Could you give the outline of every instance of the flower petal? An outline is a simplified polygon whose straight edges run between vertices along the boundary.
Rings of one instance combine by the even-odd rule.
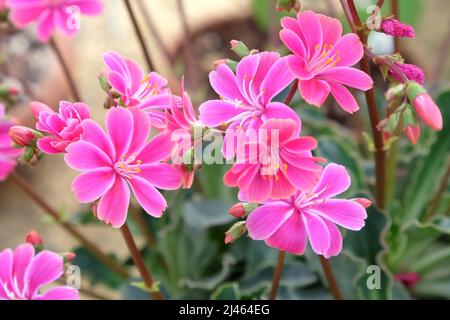
[[[97,210],[97,218],[105,223],[110,224],[115,228],[119,228],[125,223],[130,200],[130,190],[124,178],[116,175],[116,179],[113,185],[100,199]]]
[[[116,152],[116,158],[126,155],[127,156],[131,156],[126,154],[128,151],[132,139],[133,127],[133,117],[131,111],[125,108],[121,107],[114,107],[108,110],[106,117],[106,126],[108,134],[115,148]]]
[[[365,219],[367,218],[367,214],[365,208],[360,204],[355,201],[342,199],[330,199],[326,201],[310,206],[310,210],[326,219],[327,219],[345,228],[352,230],[360,230],[365,224]]]
[[[353,113],[359,110],[359,108],[358,104],[356,100],[349,90],[343,85],[338,82],[329,80],[328,83],[329,84],[331,89],[331,93],[343,110],[344,110],[350,113]]]
[[[169,133],[163,132],[152,138],[152,139],[144,148],[137,157],[138,160],[142,161],[142,164],[149,164],[158,162],[167,159],[171,156],[173,151],[176,146],[176,142],[172,140],[172,135]]]
[[[329,94],[331,90],[330,85],[326,81],[315,78],[309,80],[304,80],[299,81],[299,88],[301,96],[305,99],[305,101],[312,105],[319,107],[324,103]]]
[[[288,253],[299,255],[304,253],[306,247],[307,241],[307,233],[303,222],[299,214],[294,213],[280,226],[276,232],[271,235],[267,240],[266,238],[266,244],[272,247],[274,247],[280,250],[290,252]]]
[[[104,194],[111,188],[115,181],[115,176],[114,172],[112,168],[100,168],[95,170],[84,173],[76,177],[73,181],[71,186],[72,190],[75,194],[77,200],[81,203],[89,203],[94,201],[101,197]]]
[[[244,112],[246,110],[239,108],[233,104],[220,100],[210,100],[201,104],[199,108],[200,114],[199,118],[201,122],[205,125],[209,127],[215,127],[226,123],[230,121],[231,119]]]
[[[25,273],[24,282],[28,284],[28,292],[27,296],[30,300],[35,295],[42,286],[49,284],[55,281],[60,278],[63,274],[63,258],[59,255],[53,252],[45,250],[37,254],[32,260],[30,264]]]
[[[294,214],[294,210],[291,205],[283,201],[276,201],[267,203],[259,207],[249,214],[247,221],[247,227],[250,237],[255,240],[262,240],[266,239],[276,232],[285,221]]]
[[[325,44],[329,44],[333,45],[341,38],[342,32],[342,26],[339,20],[335,18],[330,17],[320,14],[316,15],[318,16],[322,29],[323,37],[323,43]]]
[[[114,147],[111,141],[102,128],[94,121],[90,119],[85,119],[81,124],[83,131],[82,140],[89,142],[96,146],[106,153],[113,161],[116,156]]]
[[[262,116],[263,121],[265,122],[271,119],[291,119],[295,121],[296,125],[296,131],[294,134],[295,136],[300,134],[301,128],[301,120],[297,113],[291,108],[283,103],[277,102],[270,102],[266,107],[264,112]]]
[[[327,226],[323,220],[318,216],[310,212],[302,212],[303,221],[304,221],[308,235],[313,251],[319,254],[323,255],[329,249],[331,241],[330,238],[330,234]]]
[[[78,292],[79,291],[74,288],[67,286],[58,286],[48,290],[36,300],[79,300],[79,296]]]
[[[309,48],[308,47],[310,53],[310,57],[312,57],[315,51],[317,46],[322,47],[323,40],[322,27],[319,19],[317,14],[310,10],[298,12],[297,19],[301,29],[302,30]]]
[[[345,167],[334,163],[331,163],[325,167],[322,173],[319,181],[312,191],[311,193],[320,194],[320,198],[330,198],[342,193],[350,187],[351,183],[351,179]]]
[[[270,102],[273,98],[289,85],[294,79],[295,77],[290,71],[288,67],[286,58],[280,58],[270,69],[268,73],[262,83],[260,87],[260,91],[264,91],[264,94],[262,96],[262,100],[263,106]]]
[[[340,67],[336,67],[328,68],[324,72],[320,74],[320,77],[326,80],[334,80],[348,86],[361,90],[365,91],[373,87],[373,81],[370,76],[365,73],[361,70],[350,67]]]
[[[360,61],[364,54],[363,46],[358,36],[353,33],[349,33],[340,38],[335,45],[330,51],[328,55],[329,56],[337,55],[339,57],[339,61],[335,64],[338,66],[344,66],[349,67],[354,65]]]
[[[302,81],[308,80],[312,79],[315,75],[310,71],[306,69],[306,65],[305,60],[297,56],[293,55],[289,55],[286,59],[287,59],[287,63],[290,70],[296,77]]]
[[[136,199],[145,211],[151,215],[155,217],[161,217],[163,213],[167,206],[167,202],[158,190],[146,180],[138,176],[136,176],[129,181],[130,184]]]
[[[263,176],[258,172],[248,186],[247,190],[246,190],[249,202],[262,203],[266,201],[270,196],[272,192],[272,178],[270,177]]]
[[[24,276],[29,264],[31,261],[35,253],[34,247],[30,244],[26,243],[17,247],[14,252],[13,273],[16,278],[18,287],[23,289],[24,283]]]
[[[343,244],[342,236],[337,226],[333,223],[325,219],[324,221],[328,228],[330,235],[330,246],[327,251],[323,253],[324,258],[329,258],[332,256],[336,256],[341,252],[342,248],[342,242]]]
[[[180,188],[181,180],[180,171],[175,169],[172,165],[165,163],[161,163],[157,164],[146,164],[140,166],[141,171],[138,175],[143,178],[149,182],[156,187],[161,189],[168,190],[174,190]]]
[[[82,171],[85,170],[91,170],[96,169],[102,167],[111,167],[112,165],[111,159],[99,148],[91,143],[86,141],[79,141],[72,143],[66,148],[67,153],[64,158],[65,162],[73,169]]]
[[[302,40],[300,38],[294,31],[288,29],[284,29],[280,31],[280,38],[285,45],[295,54],[300,57],[304,59],[306,59],[307,56],[305,47]]]
[[[132,113],[133,119],[133,130],[132,137],[128,152],[129,155],[136,154],[140,152],[144,146],[150,133],[151,128],[151,124],[150,119],[147,114],[142,111],[137,107],[127,108]]]
[[[215,91],[217,93],[221,96],[225,97],[225,98],[233,101],[237,99],[243,101],[244,99],[242,96],[237,84],[235,75],[229,67],[225,64],[220,64],[216,69],[209,74],[209,79],[211,85]]]

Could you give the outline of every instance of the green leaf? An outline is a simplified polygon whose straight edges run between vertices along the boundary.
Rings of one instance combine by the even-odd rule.
[[[120,294],[122,299],[125,300],[151,300],[151,296],[147,289],[142,289],[137,285],[135,285],[141,281],[141,279],[135,278],[131,278],[126,280],[123,284],[120,289]],[[145,286],[144,284],[144,288],[146,288]]]
[[[225,283],[219,286],[211,295],[211,300],[240,300],[241,298],[239,290],[239,285],[235,282],[231,282],[233,283]]]
[[[411,172],[408,182],[408,186],[405,192],[403,203],[403,209],[401,212],[403,223],[407,223],[417,218],[421,218],[425,213],[427,205],[432,198],[436,191],[449,159],[450,143],[450,90],[440,95],[436,101],[441,110],[444,122],[443,129],[436,134],[436,138],[430,149],[429,153],[422,158]]]
[[[184,209],[184,215],[185,223],[197,233],[202,232],[207,229],[213,227],[228,224],[236,219],[228,213],[228,210],[231,206],[231,204],[220,200],[209,200],[205,199],[200,201],[190,201],[185,204]]]

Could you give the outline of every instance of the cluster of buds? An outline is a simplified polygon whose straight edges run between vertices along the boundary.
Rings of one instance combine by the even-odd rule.
[[[254,210],[258,207],[258,204],[252,203],[237,203],[231,207],[228,211],[229,214],[239,219],[245,218]],[[239,221],[234,224],[225,234],[225,241],[224,239],[225,244],[231,243],[238,239],[247,232],[246,221]]]
[[[246,56],[259,53],[258,49],[254,49],[250,50],[246,44],[242,41],[236,40],[232,40],[230,41],[231,49],[235,54],[241,58],[246,57]],[[221,64],[225,64],[229,66],[228,67],[235,72],[237,67],[238,61],[237,61],[230,59],[220,59],[215,61],[214,62],[214,66],[216,67]]]
[[[397,37],[414,38],[415,36],[414,28],[411,26],[403,23],[392,17],[385,17],[381,22],[380,29],[377,31],[383,32],[388,35],[395,37]]]
[[[0,88],[0,100],[4,102],[9,105],[13,104],[15,100],[18,96],[19,95],[19,91],[16,87],[8,85],[1,85]]]
[[[36,130],[23,126],[14,126],[9,129],[8,134],[13,143],[15,147],[20,149],[24,148],[24,151],[20,160],[21,163],[27,165],[33,165],[41,158],[42,154],[37,147],[37,140],[43,137],[42,133]]]
[[[40,234],[34,230],[30,230],[26,235],[25,238],[25,242],[30,244],[34,247],[36,252],[41,252],[44,248],[44,244],[42,238]],[[67,252],[60,255],[64,258],[64,263],[68,263],[69,264],[73,262],[76,257],[76,254],[72,252]]]

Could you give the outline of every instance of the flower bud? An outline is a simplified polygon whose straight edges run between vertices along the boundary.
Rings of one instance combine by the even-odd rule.
[[[243,57],[247,56],[250,54],[250,50],[249,49],[244,43],[244,42],[236,40],[231,40],[230,42],[231,46],[231,50],[235,52],[238,56]]]
[[[422,69],[419,67],[413,64],[402,63],[396,62],[395,64],[403,73],[408,79],[416,82],[420,84],[421,85],[423,85],[425,81],[425,75]],[[392,70],[390,70],[390,73],[393,79],[401,82],[402,80],[401,76]]]
[[[402,282],[407,288],[411,288],[415,286],[419,281],[420,283],[421,278],[419,274],[415,272],[405,272],[401,273],[398,273],[394,275],[394,279],[397,281]]]
[[[259,206],[258,205],[253,203],[238,203],[234,205],[228,210],[228,213],[237,218],[242,218],[246,216]]]
[[[31,109],[32,112],[36,120],[37,119],[38,119],[41,111],[48,111],[52,112],[52,110],[50,107],[43,103],[35,101],[34,101],[30,103]]]
[[[217,59],[219,60],[215,60],[213,63],[216,69],[219,65],[223,64],[227,64],[227,59]]]
[[[412,103],[415,110],[418,116],[429,126],[434,130],[438,131],[442,129],[443,122],[442,115],[439,108],[424,88],[417,83],[410,80],[407,85],[407,94],[408,98]]]
[[[76,254],[72,252],[66,252],[61,254],[64,260],[64,263],[69,263],[69,264],[73,262],[75,260],[76,256]]]
[[[26,147],[31,145],[37,140],[35,139],[41,138],[43,137],[41,133],[37,131],[27,127],[21,126],[14,126],[10,128],[8,132],[9,136],[16,146],[21,147]]]
[[[367,209],[368,208],[372,205],[372,203],[369,199],[365,198],[355,198],[352,200],[358,203],[363,206],[363,207]]]
[[[412,26],[402,23],[396,19],[392,18],[387,18],[389,19],[383,19],[381,23],[381,31],[382,31],[387,34],[396,37],[401,37],[414,38],[415,36],[414,28]]]
[[[243,235],[245,234],[246,230],[246,222],[244,221],[240,221],[236,223],[225,233],[225,241],[224,239],[225,244],[228,244],[233,242],[238,239]]]
[[[35,230],[31,230],[26,234],[25,241],[30,244],[34,246],[42,246],[43,242],[41,237]]]
[[[420,137],[420,133],[421,133],[419,125],[415,126],[413,125],[409,125],[405,128],[405,132],[408,138],[414,146],[417,143]]]

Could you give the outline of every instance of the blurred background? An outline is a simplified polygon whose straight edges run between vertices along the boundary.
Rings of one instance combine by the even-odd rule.
[[[235,199],[233,192],[220,185],[223,168],[213,167],[203,171],[201,177],[207,190],[182,191],[174,196],[169,194],[169,205],[182,207],[180,213],[188,216],[188,228],[172,239],[170,226],[176,218],[176,209],[168,211],[169,218],[150,222],[150,228],[158,231],[156,238],[168,236],[158,244],[157,254],[148,253],[147,261],[158,264],[165,250],[178,250],[178,256],[165,256],[170,263],[156,268],[156,272],[184,263],[184,268],[161,276],[166,287],[180,288],[175,297],[205,298],[212,293],[233,298],[238,292],[234,283],[218,289],[221,282],[235,280],[239,289],[239,297],[252,297],[253,292],[265,293],[276,257],[276,251],[245,239],[227,248],[223,244],[223,235],[233,220],[226,212]],[[188,37],[183,26],[176,0],[132,0],[157,72],[168,78],[173,90],[177,92],[182,74],[186,74],[187,89],[196,105],[216,95],[209,89],[208,74],[214,67],[213,61],[227,57],[238,59],[229,48],[229,40],[236,39],[244,41],[249,47],[264,50],[278,50],[280,43],[278,36],[280,14],[275,12],[275,0],[183,0],[189,31]],[[70,66],[83,99],[92,109],[94,118],[103,124],[105,95],[100,87],[97,77],[104,68],[100,54],[111,49],[136,60],[144,67],[145,63],[137,40],[122,0],[106,0],[104,14],[94,18],[83,18],[80,32],[72,39],[59,35],[56,40]],[[36,41],[32,27],[26,30],[3,32],[0,39],[0,82],[14,85],[26,93],[8,112],[29,125],[33,121],[28,104],[30,100],[39,100],[57,109],[58,100],[69,99],[68,90],[58,62],[50,48]],[[400,21],[414,25],[416,32],[416,39],[401,39],[402,52],[407,61],[423,68],[427,78],[427,86],[437,92],[449,87],[450,63],[448,56],[450,41],[450,3],[446,0],[402,0],[400,4]],[[118,230],[93,222],[87,209],[76,202],[69,184],[77,173],[66,167],[62,156],[45,156],[33,169],[19,168],[21,174],[70,221],[82,223],[84,233],[106,251],[125,263],[129,263],[126,249]],[[61,252],[72,251],[79,244],[42,214],[41,210],[10,180],[0,184],[0,249],[17,246],[29,230],[34,229],[41,234],[47,248]],[[307,261],[291,258],[286,267],[280,297],[291,298],[330,298],[314,270],[314,259]],[[80,263],[94,270],[86,271],[84,279],[87,288],[93,288],[105,298],[140,297],[133,286],[124,287],[114,276],[103,280],[102,269],[84,252],[80,251]],[[347,31],[348,27],[337,0],[304,1],[301,9],[310,9],[340,18]],[[362,130],[331,104],[329,110],[322,111],[322,116],[353,129],[352,137]],[[393,40],[383,35],[372,35],[370,41],[378,54],[392,53]],[[340,157],[351,158],[340,161],[352,161],[353,154],[342,155],[340,150],[331,148],[323,152]],[[350,254],[336,263],[336,268],[345,269],[349,265],[347,260],[358,261]],[[363,15],[371,1],[356,1]],[[446,277],[448,286],[443,288],[439,297],[449,297],[450,283]],[[401,168],[399,174],[404,176],[414,169],[413,165]],[[147,237],[142,234],[138,236],[140,245],[147,249]],[[408,289],[397,287],[401,298],[409,296]],[[351,265],[355,272],[353,276],[363,271],[357,263]],[[370,169],[368,175],[361,178],[362,184],[371,182]],[[316,113],[305,114],[305,119],[315,119]],[[191,242],[202,242],[205,247],[191,246]],[[248,274],[246,270],[261,270],[260,274]],[[389,0],[384,9],[389,12]],[[242,260],[250,251],[252,256]],[[315,129],[306,125],[306,131]],[[362,159],[362,171],[366,168]],[[288,277],[297,275],[294,281]],[[355,290],[348,288],[349,295]],[[87,294],[83,298],[93,298]]]

